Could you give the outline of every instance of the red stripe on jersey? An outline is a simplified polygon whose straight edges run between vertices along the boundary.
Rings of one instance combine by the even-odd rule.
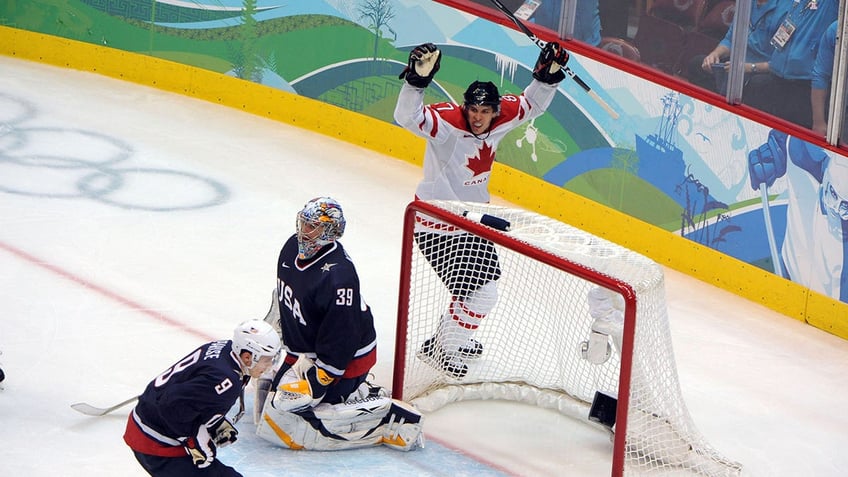
[[[376,353],[376,347],[368,353],[351,361],[346,368],[343,377],[346,378],[353,378],[367,374],[376,363],[377,354]]]
[[[456,104],[444,102],[432,105],[430,110],[437,114],[445,121],[450,124],[455,128],[464,131],[470,132],[469,128],[463,109]]]
[[[143,454],[164,457],[187,457],[188,455],[182,446],[167,446],[151,438],[142,432],[133,418],[133,414],[130,412],[123,440],[133,450]]]
[[[500,113],[495,119],[492,124],[491,129],[495,129],[500,125],[510,121],[516,118],[522,119],[530,112],[522,106],[521,96],[512,95],[504,95],[501,100],[500,107]]]
[[[429,108],[425,108],[425,113],[429,113],[431,117],[431,120],[433,124],[432,128],[428,134],[432,137],[436,137],[438,130],[438,122],[436,117],[436,113],[433,109]],[[426,117],[419,125],[419,129],[423,131],[426,123]]]
[[[360,357],[354,359],[346,366],[345,371],[342,376],[344,378],[349,378],[361,376],[368,373],[372,367],[376,364],[376,347],[366,354]],[[284,360],[286,364],[290,366],[294,365],[297,360],[297,356],[295,355],[287,354]]]

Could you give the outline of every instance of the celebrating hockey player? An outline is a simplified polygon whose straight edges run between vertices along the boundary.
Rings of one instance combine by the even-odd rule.
[[[421,445],[421,415],[408,404],[390,399],[383,389],[365,381],[376,360],[376,333],[370,308],[361,297],[359,279],[354,265],[339,240],[345,231],[346,221],[340,204],[330,197],[318,197],[307,202],[297,215],[295,232],[282,247],[277,264],[277,283],[274,306],[266,319],[279,328],[284,342],[285,359],[273,380],[261,379],[257,392],[257,434],[266,440],[294,449],[321,450],[347,449],[384,444],[402,450],[411,450]]]
[[[488,184],[497,146],[508,132],[543,114],[555,96],[557,85],[565,76],[561,68],[568,61],[569,55],[558,43],[546,43],[534,67],[533,80],[520,95],[500,95],[496,85],[487,81],[473,81],[464,93],[462,105],[443,103],[424,106],[423,101],[425,91],[440,68],[440,50],[432,43],[421,44],[410,52],[407,66],[399,76],[404,80],[393,116],[398,124],[427,140],[423,169],[425,174],[416,191],[416,198],[422,200],[452,200],[487,203],[490,199]],[[477,358],[483,353],[483,345],[472,338],[473,333],[497,302],[497,282],[501,273],[497,252],[489,241],[458,231],[453,227],[425,216],[419,216],[416,223],[415,238],[419,248],[451,293],[451,298],[436,333],[422,344],[419,355],[423,360],[454,378],[462,379],[469,371],[465,360]]]
[[[216,449],[235,442],[238,433],[234,426],[241,414],[230,420],[226,415],[238,399],[243,405],[243,389],[251,377],[258,379],[266,370],[271,368],[281,349],[279,336],[272,326],[261,320],[247,320],[236,327],[232,340],[222,340],[210,342],[196,349],[151,381],[139,398],[128,419],[124,439],[143,468],[153,477],[218,476],[242,476],[237,471],[216,459]]]

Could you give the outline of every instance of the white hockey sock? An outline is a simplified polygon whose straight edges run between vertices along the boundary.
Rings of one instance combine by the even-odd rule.
[[[455,353],[462,347],[467,347],[471,338],[483,319],[494,307],[497,301],[497,283],[491,280],[479,288],[464,299],[456,296],[453,297],[447,311],[442,317],[439,342],[447,352]]]

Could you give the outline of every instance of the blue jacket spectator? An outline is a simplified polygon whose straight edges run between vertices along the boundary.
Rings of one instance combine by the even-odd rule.
[[[770,114],[808,128],[812,127],[812,111],[810,101],[813,65],[822,35],[829,25],[838,19],[839,0],[794,0],[781,3],[784,12],[780,26],[772,38],[775,48],[770,60],[766,63],[754,63],[756,71],[768,71],[770,75],[757,75],[751,78],[743,92],[743,102]]]
[[[834,60],[837,32],[837,23],[835,20],[827,29],[822,36],[812,71],[811,89],[812,129],[822,135],[826,135],[827,125],[827,112],[828,96],[830,91]]]
[[[576,10],[573,38],[577,40],[592,46],[598,46],[601,42],[601,22],[599,12],[599,0],[578,0]],[[557,32],[562,9],[563,0],[544,0],[532,16],[531,21],[551,29]]]
[[[751,9],[745,61],[745,74],[752,74],[758,73],[755,64],[768,62],[775,47],[770,43],[774,33],[778,28],[785,9],[783,5],[791,3],[792,0],[757,0],[751,3]],[[696,55],[690,61],[688,67],[688,80],[706,89],[714,89],[721,94],[725,93],[724,88],[717,88],[714,74],[725,76],[729,68],[727,64],[732,47],[733,25],[732,23],[725,36],[708,55]],[[714,73],[713,68],[721,70]]]

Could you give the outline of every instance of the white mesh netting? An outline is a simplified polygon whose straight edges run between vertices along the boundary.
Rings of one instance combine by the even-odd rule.
[[[442,260],[467,260],[459,249],[484,246],[477,242],[440,243],[445,234],[414,235],[407,230],[408,269],[403,271],[410,284],[401,292],[395,384],[402,382],[402,397],[427,413],[453,401],[473,399],[505,399],[535,404],[586,421],[596,390],[623,400],[622,392],[629,390],[625,440],[617,439],[613,459],[619,459],[625,474],[739,476],[742,467],[718,454],[699,434],[682,399],[671,341],[661,266],[646,257],[568,225],[529,211],[482,204],[441,201],[411,203],[410,207],[427,209],[427,218],[419,212],[418,231],[426,224],[455,238],[464,231],[462,212],[489,214],[511,222],[508,233],[489,228],[477,235],[494,241],[501,275],[497,282],[497,299],[475,297],[473,290],[481,283],[464,283],[493,270],[490,264],[482,264],[475,272],[450,274],[445,268],[441,279],[423,253],[442,247]],[[627,284],[635,295],[635,327],[630,380],[620,385],[622,341],[629,342],[621,321],[610,333],[611,356],[604,363],[594,365],[581,354],[581,344],[589,339],[593,322],[586,296],[594,288],[616,289],[610,283]],[[482,345],[482,354],[462,353],[457,348],[473,349],[469,337]],[[441,221],[459,224],[459,230],[433,224]],[[516,248],[497,237],[510,237],[521,242]],[[615,424],[619,431],[625,418],[619,411]],[[468,261],[458,268],[466,270],[474,268]],[[449,318],[457,314],[459,319],[442,319],[450,309]]]

